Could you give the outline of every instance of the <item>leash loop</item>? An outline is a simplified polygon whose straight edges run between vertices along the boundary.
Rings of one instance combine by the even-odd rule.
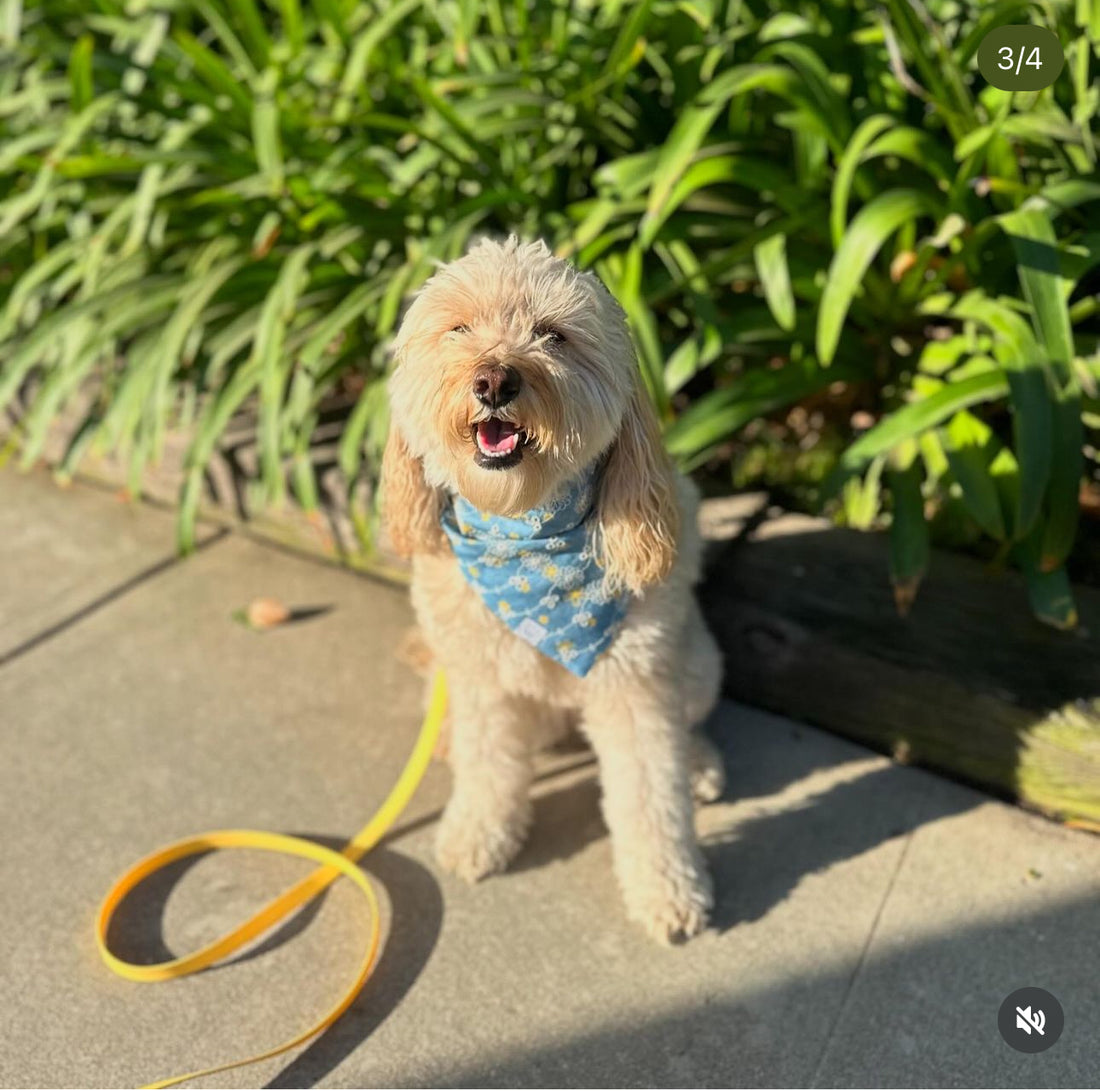
[[[369,821],[338,851],[302,838],[272,832],[241,829],[216,830],[182,840],[160,849],[136,863],[113,884],[100,906],[95,925],[96,944],[103,961],[114,973],[129,980],[144,983],[182,978],[218,963],[264,933],[341,877],[349,879],[363,894],[368,908],[368,941],[352,983],[317,1023],[293,1038],[259,1054],[155,1082],[146,1087],[161,1088],[265,1060],[292,1049],[328,1028],[349,1008],[372,973],[378,957],[381,933],[379,906],[373,886],[357,862],[384,837],[411,799],[431,762],[446,708],[446,689],[444,673],[437,671],[433,680],[427,711],[417,741],[395,786]],[[145,879],[178,860],[211,850],[244,848],[275,852],[310,860],[321,866],[267,904],[239,926],[195,952],[157,964],[133,964],[112,953],[106,940],[113,916],[126,896]]]

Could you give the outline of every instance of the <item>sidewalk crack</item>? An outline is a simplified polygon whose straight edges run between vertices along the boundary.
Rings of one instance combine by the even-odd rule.
[[[850,1002],[854,987],[866,964],[871,946],[877,934],[884,910],[906,859],[915,831],[911,831],[906,837],[904,844],[877,909],[856,964],[849,976],[843,997],[825,1040],[811,1079],[808,1086],[816,1088],[831,1047]]]

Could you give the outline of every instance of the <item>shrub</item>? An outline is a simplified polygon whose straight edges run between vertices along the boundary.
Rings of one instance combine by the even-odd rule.
[[[22,395],[19,441],[25,463],[39,457],[50,423],[79,389],[95,395],[63,461],[70,470],[90,444],[127,453],[135,485],[172,424],[194,428],[181,504],[181,546],[188,548],[205,468],[233,414],[253,408],[264,492],[275,503],[289,486],[308,509],[318,502],[308,444],[325,408],[354,400],[339,449],[347,480],[373,472],[385,431],[384,354],[404,297],[476,232],[539,234],[602,276],[627,311],[645,381],[665,424],[667,445],[685,469],[721,466],[745,423],[810,405],[839,423],[847,444],[827,485],[849,523],[867,527],[889,517],[897,600],[907,606],[928,561],[928,518],[953,513],[1023,567],[1038,616],[1063,626],[1075,620],[1065,566],[1076,532],[1085,429],[1094,423],[1100,231],[1089,229],[1100,192],[1096,169],[1100,0],[1045,4],[1011,0],[799,0],[603,0],[526,3],[460,0],[269,0],[34,0],[2,8],[17,62],[0,73],[0,409]],[[1066,49],[1066,69],[1051,89],[1010,95],[985,85],[973,61],[979,40],[995,25],[1031,20],[1056,29]]]

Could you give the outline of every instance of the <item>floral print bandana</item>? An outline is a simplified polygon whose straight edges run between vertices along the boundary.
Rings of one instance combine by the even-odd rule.
[[[600,467],[597,461],[544,506],[511,518],[480,511],[460,496],[454,496],[442,514],[442,524],[464,577],[489,609],[520,638],[579,677],[585,676],[599,655],[611,644],[621,627],[630,602],[628,593],[610,593],[595,557],[591,532],[591,521]]]

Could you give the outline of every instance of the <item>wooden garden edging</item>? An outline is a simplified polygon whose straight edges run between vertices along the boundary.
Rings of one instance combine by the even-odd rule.
[[[732,697],[823,727],[910,762],[940,770],[985,787],[1053,817],[1100,824],[1100,590],[1075,587],[1081,622],[1076,631],[1060,632],[1033,620],[1022,579],[1013,571],[993,571],[973,558],[937,552],[908,619],[897,616],[888,576],[886,536],[839,529],[821,520],[790,514],[744,526],[740,535],[712,552],[701,602],[726,658],[726,691]]]

